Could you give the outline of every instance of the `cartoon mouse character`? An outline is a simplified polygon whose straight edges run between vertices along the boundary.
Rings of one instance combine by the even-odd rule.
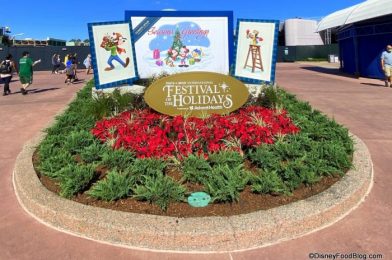
[[[177,58],[179,53],[177,53],[179,52],[175,49],[170,48],[168,51],[168,58],[171,58],[173,62],[176,61]]]
[[[259,31],[255,30],[254,29],[251,33],[249,29],[247,30],[246,31],[246,37],[249,39],[251,39],[251,45],[256,45],[260,42],[264,40],[262,39],[264,38],[258,37],[259,33]]]
[[[189,49],[185,46],[183,46],[180,50],[180,63],[179,67],[188,67],[188,65],[186,63],[188,57]]]
[[[113,37],[111,37],[107,35],[103,37],[100,47],[105,49],[106,51],[110,51],[110,55],[107,64],[110,66],[105,68],[105,71],[109,71],[114,69],[115,67],[113,64],[113,60],[117,61],[119,63],[125,68],[129,65],[130,60],[128,56],[125,61],[125,63],[119,56],[119,54],[126,51],[120,47],[120,51],[118,47],[118,42],[115,42]]]

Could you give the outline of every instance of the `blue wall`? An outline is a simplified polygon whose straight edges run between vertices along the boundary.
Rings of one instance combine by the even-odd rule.
[[[339,43],[341,66],[342,71],[354,75],[356,71],[355,60],[355,56],[354,39],[352,38],[346,38],[348,39],[340,40]]]
[[[380,58],[381,54],[385,49],[386,45],[392,44],[392,24],[389,19],[389,22],[366,22],[356,25],[356,24],[344,30],[342,30],[338,33],[338,37],[340,53],[341,67],[342,71],[357,76],[384,79],[384,75],[380,63]]]
[[[358,43],[359,59],[359,72],[361,76],[373,78],[384,78],[383,72],[381,68],[380,59],[381,54],[385,49],[386,45],[392,43],[392,35],[373,35],[366,37],[359,37]]]

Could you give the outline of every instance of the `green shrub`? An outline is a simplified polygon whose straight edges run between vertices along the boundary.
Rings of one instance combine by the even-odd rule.
[[[38,170],[44,175],[52,178],[57,179],[60,177],[60,170],[66,167],[71,164],[75,164],[75,162],[72,155],[66,151],[62,150],[61,151],[61,152],[56,153],[51,156],[46,157],[42,157],[38,166]]]
[[[133,162],[134,163],[124,170],[128,175],[132,177],[137,184],[143,184],[144,178],[144,176],[147,176],[155,178],[159,175],[163,175],[164,171],[166,167],[166,163],[163,160],[159,159],[151,158],[147,158],[145,159],[137,159]]]
[[[242,168],[242,164],[234,168],[231,168],[227,165],[218,165],[213,167],[211,172],[208,177],[203,183],[205,187],[207,193],[212,197],[212,201],[229,202],[233,202],[239,200],[240,193],[245,187],[249,180],[249,173]]]
[[[103,94],[98,93],[96,97],[90,103],[90,112],[94,117],[97,121],[105,117],[108,117],[112,115],[115,106],[115,102],[114,101],[111,97],[110,95]]]
[[[124,111],[133,109],[133,105],[134,99],[135,94],[131,93],[127,93],[121,94],[120,90],[119,89],[115,89],[112,94],[112,97],[114,101],[114,106],[115,104],[114,110],[118,113],[120,113]]]
[[[64,197],[69,198],[78,193],[83,191],[88,187],[94,178],[96,165],[69,165],[62,169],[59,174],[60,184],[61,192],[60,190],[60,195]]]
[[[335,141],[331,141],[329,142],[325,142],[321,144],[317,147],[319,149],[317,149],[320,155],[320,157],[327,161],[329,166],[331,166],[337,169],[339,169],[339,174],[344,174],[344,172],[352,167],[352,162],[347,154],[345,148],[342,144]]]
[[[62,152],[63,150],[63,146],[65,142],[65,137],[60,135],[47,135],[43,141],[41,143],[38,148],[39,155],[40,159],[43,159],[48,158]]]
[[[207,161],[203,158],[192,154],[185,158],[182,164],[183,176],[184,180],[191,182],[199,183],[203,183],[209,175],[211,171],[211,167]]]
[[[166,167],[166,163],[163,160],[154,158],[148,158],[144,159],[136,159],[131,167],[127,169],[129,174],[134,177],[136,181],[140,182],[142,181],[142,177],[145,176],[155,177],[159,175],[163,174]]]
[[[135,108],[139,108],[141,103],[140,98],[141,95],[130,93],[126,93],[122,94],[119,89],[115,89],[112,94],[102,93],[97,93],[97,96],[90,102],[88,111],[92,114],[95,119],[103,119],[101,118],[112,116],[127,110],[130,110]]]
[[[70,132],[65,141],[64,148],[72,154],[76,154],[80,153],[83,149],[89,146],[94,143],[94,138],[90,132],[86,131],[72,131],[74,132]]]
[[[102,199],[108,201],[112,201],[127,197],[127,196],[131,195],[131,187],[133,184],[133,180],[126,174],[120,173],[116,171],[110,171],[103,180],[99,181],[94,185],[92,187],[87,193],[89,195],[93,197],[98,199]]]
[[[80,155],[82,159],[85,163],[89,163],[101,161],[104,154],[106,150],[102,145],[95,141],[90,146],[86,147],[81,150]]]
[[[274,170],[278,168],[280,164],[281,160],[281,159],[277,153],[273,151],[273,145],[263,144],[255,149],[251,150],[248,155],[248,158],[255,164],[260,168],[264,170]]]
[[[313,168],[306,166],[308,167],[303,167],[305,168],[301,171],[302,183],[305,183],[303,184],[307,185],[313,184],[319,182],[321,178],[319,174],[316,172],[311,169]]]
[[[288,188],[290,192],[294,190],[300,186],[303,180],[302,176],[301,178],[301,173],[306,167],[301,159],[297,159],[295,160],[289,161],[285,164],[281,164],[281,167],[278,173],[282,179],[283,179],[284,183]]]
[[[134,198],[140,200],[147,201],[151,203],[154,203],[160,207],[165,212],[171,202],[179,202],[185,200],[185,193],[186,189],[182,186],[174,181],[169,177],[160,174],[154,177],[148,176],[144,176],[143,185],[137,185],[134,191]]]
[[[303,155],[305,151],[303,149],[303,143],[297,141],[291,140],[287,141],[277,142],[273,145],[271,147],[274,153],[278,155],[278,158],[285,161],[295,159],[302,156]]]
[[[107,149],[107,152],[104,153],[102,157],[102,163],[106,166],[111,169],[115,169],[116,168],[120,170],[124,170],[131,166],[135,160],[134,155],[134,154],[126,150],[122,149]]]
[[[264,86],[260,94],[257,98],[255,103],[260,106],[273,109],[274,108],[276,108],[279,102],[278,94],[277,93],[276,89],[272,86]]]
[[[213,165],[222,165],[227,164],[230,168],[234,168],[242,164],[243,164],[243,158],[238,152],[232,151],[222,151],[218,152],[209,154],[208,161]]]
[[[266,171],[262,172],[260,171],[255,177],[254,174],[251,178],[251,182],[252,192],[265,194],[272,193],[276,193],[287,194],[288,192],[287,188],[284,184],[282,180],[279,176],[276,171]]]

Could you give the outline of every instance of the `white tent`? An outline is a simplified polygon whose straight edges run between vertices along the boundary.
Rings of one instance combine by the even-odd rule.
[[[361,21],[392,14],[392,0],[368,0],[364,2],[345,9],[340,10],[329,15],[322,19],[318,25],[317,31],[319,32],[327,29],[332,28],[338,27],[350,24]]]

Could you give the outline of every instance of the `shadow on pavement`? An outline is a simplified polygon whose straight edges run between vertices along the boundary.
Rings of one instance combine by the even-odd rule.
[[[352,75],[343,73],[342,73],[339,68],[330,68],[315,66],[301,66],[302,69],[308,70],[321,73],[340,76],[355,79],[359,78]]]
[[[60,89],[61,88],[48,88],[44,89],[34,89],[28,90],[29,95],[30,93],[33,94],[40,93],[44,92],[49,91]]]
[[[76,80],[78,81],[74,81],[71,85],[73,84],[74,85],[78,84],[85,83],[85,80]]]
[[[366,85],[376,87],[385,87],[385,85],[383,84],[367,83],[361,83],[359,84]]]

